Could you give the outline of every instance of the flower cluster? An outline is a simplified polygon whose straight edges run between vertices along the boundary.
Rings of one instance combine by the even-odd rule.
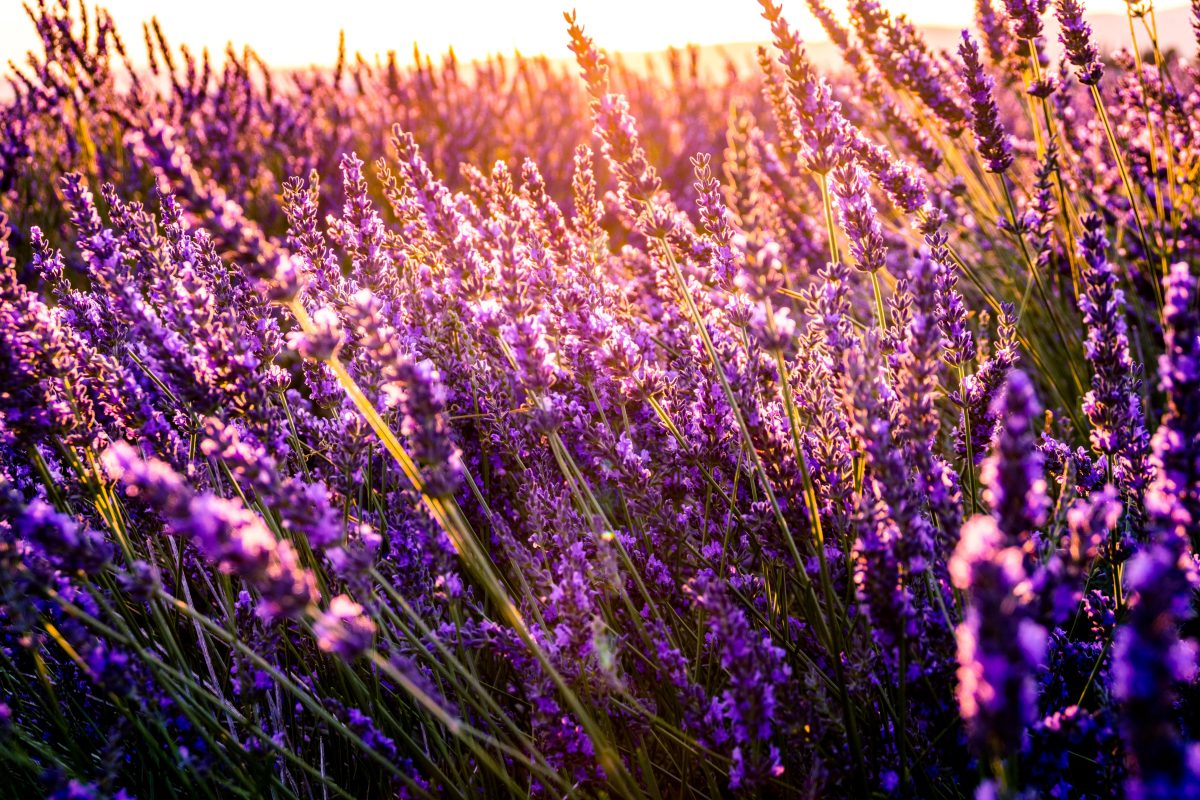
[[[576,65],[529,57],[357,57],[341,43],[333,66],[277,70],[250,48],[215,54],[174,45],[153,21],[138,42],[122,38],[107,12],[42,0],[28,7],[39,45],[0,79],[0,754],[7,797],[645,797],[1180,798],[1200,787],[1196,598],[1200,516],[1200,194],[1200,72],[1149,3],[1130,9],[1134,40],[1122,52],[1079,0],[1055,0],[1059,45],[1047,44],[1050,0],[979,0],[974,25],[949,48],[879,0],[851,0],[845,20],[821,0],[806,0],[833,46],[806,49],[790,7],[761,0],[763,44],[744,62],[694,47],[635,62],[605,53],[572,12],[562,31]]]

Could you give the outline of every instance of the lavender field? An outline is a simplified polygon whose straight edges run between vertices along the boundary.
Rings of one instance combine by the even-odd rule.
[[[674,50],[650,66],[609,56],[573,12],[561,22],[576,63],[539,57],[339,56],[331,67],[275,68],[249,48],[196,52],[151,20],[143,30],[117,30],[105,10],[41,0],[27,9],[41,46],[8,64],[0,110],[0,796],[18,798],[979,798],[1200,798],[1200,594],[1200,0],[1191,0],[1191,48],[1162,47],[1151,0],[1128,4],[1124,47],[1101,45],[1081,0],[976,0],[974,25],[947,51],[877,0],[850,0],[848,16],[813,0],[732,4],[721,13],[762,16],[757,64]],[[814,15],[843,57],[836,67],[813,64],[796,29]]]

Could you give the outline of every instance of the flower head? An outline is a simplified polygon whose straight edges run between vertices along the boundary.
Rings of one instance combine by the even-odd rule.
[[[1083,18],[1083,7],[1079,0],[1056,0],[1055,12],[1060,26],[1059,40],[1063,44],[1067,59],[1076,68],[1079,81],[1086,85],[1097,85],[1103,74],[1103,67],[1099,61],[1097,49],[1092,41],[1092,28]]]
[[[365,614],[362,606],[344,594],[335,596],[330,602],[329,608],[320,615],[313,626],[320,650],[338,655],[350,661],[370,648],[376,629],[375,623]]]

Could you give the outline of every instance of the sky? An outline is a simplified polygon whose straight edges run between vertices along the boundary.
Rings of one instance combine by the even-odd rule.
[[[689,44],[713,44],[761,41],[770,36],[756,0],[524,0],[515,3],[498,0],[184,0],[107,0],[103,5],[109,9],[132,52],[141,53],[141,23],[156,14],[169,41],[221,53],[227,41],[252,45],[268,64],[292,66],[332,62],[336,57],[338,30],[345,30],[348,51],[369,57],[395,49],[406,60],[416,42],[425,53],[440,54],[452,45],[461,58],[471,59],[497,52],[569,57],[562,12],[574,5],[586,30],[603,49],[642,52]],[[918,24],[964,27],[970,24],[975,0],[884,0],[892,13],[906,13]],[[16,60],[36,44],[36,35],[23,10],[21,0],[0,0],[0,65]],[[802,0],[784,0],[784,14],[807,40],[824,39]],[[1124,12],[1124,0],[1086,0],[1089,13]],[[831,0],[835,11],[844,12],[845,0]]]

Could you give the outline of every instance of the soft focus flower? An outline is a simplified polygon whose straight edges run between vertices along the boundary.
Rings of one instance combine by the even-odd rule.
[[[1024,567],[1024,554],[1019,547],[1005,545],[1005,535],[991,516],[976,516],[963,525],[961,540],[948,566],[955,586],[964,592],[969,600],[963,623],[957,628],[958,672],[957,700],[972,743],[981,756],[1002,757],[1018,752],[1027,725],[1033,721],[1036,708],[1035,671],[1045,655],[1046,631],[1023,610],[1017,591],[1029,579]]]
[[[343,344],[343,337],[340,322],[335,311],[326,305],[312,314],[313,329],[309,331],[300,331],[289,333],[287,337],[288,346],[307,358],[322,361],[330,359],[339,352]]]
[[[1013,370],[1009,375],[1002,395],[996,398],[992,409],[999,425],[992,452],[981,465],[980,478],[984,486],[984,498],[1010,543],[1024,543],[1044,524],[1048,504],[1042,454],[1037,448],[1034,426],[1038,421],[1040,411],[1031,382],[1022,370]]]
[[[323,612],[313,624],[318,646],[323,650],[337,655],[351,661],[370,647],[376,631],[375,623],[365,615],[363,607],[346,595],[338,595],[331,599],[328,610]]]

